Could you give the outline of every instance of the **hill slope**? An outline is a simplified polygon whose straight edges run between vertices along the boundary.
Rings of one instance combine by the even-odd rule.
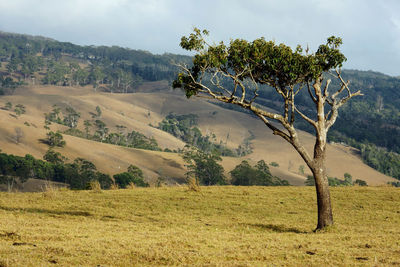
[[[47,135],[44,126],[44,113],[50,112],[54,104],[62,108],[70,106],[82,114],[77,127],[84,131],[83,121],[91,118],[90,112],[94,112],[97,105],[103,110],[101,118],[111,130],[117,125],[124,125],[127,129],[137,131],[149,137],[154,137],[161,148],[178,149],[184,146],[183,142],[169,134],[149,125],[157,125],[170,112],[181,114],[195,113],[199,115],[199,127],[203,133],[215,133],[217,142],[221,141],[231,148],[236,148],[246,138],[253,134],[252,146],[254,152],[242,158],[224,157],[223,165],[227,174],[231,170],[245,158],[255,162],[263,158],[267,163],[278,162],[280,167],[271,167],[272,174],[288,180],[292,185],[304,185],[305,176],[299,173],[299,167],[304,164],[301,159],[288,144],[278,137],[272,135],[262,122],[246,114],[222,108],[202,99],[187,99],[178,92],[160,92],[124,94],[114,94],[94,92],[92,88],[84,87],[31,86],[18,89],[13,96],[0,96],[0,107],[7,102],[26,105],[26,113],[16,118],[11,111],[0,110],[0,147],[3,152],[19,155],[31,154],[40,159],[49,147],[40,142]],[[77,157],[82,157],[95,163],[99,170],[111,174],[124,171],[131,163],[143,169],[147,180],[154,184],[160,176],[167,179],[168,183],[183,182],[185,170],[184,164],[179,154],[122,147],[88,140],[72,136],[64,135],[67,147],[56,149],[71,160]],[[353,179],[361,179],[367,181],[369,185],[383,184],[392,179],[363,164],[356,152],[347,147],[335,144],[328,147],[328,175],[340,178],[347,172],[353,175]],[[301,131],[301,138],[308,148],[312,148],[313,136]],[[24,135],[18,143],[15,142],[15,128],[21,128]],[[65,126],[52,123],[49,128],[65,130]],[[165,83],[149,84],[154,88],[165,88]],[[307,169],[305,175],[310,174]]]

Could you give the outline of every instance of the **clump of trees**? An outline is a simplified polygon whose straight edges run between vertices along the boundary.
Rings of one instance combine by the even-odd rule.
[[[141,169],[136,166],[132,165],[130,165],[127,170],[127,172],[120,173],[113,176],[115,182],[118,186],[120,188],[125,188],[130,185],[133,185],[139,187],[149,187],[148,183],[144,181],[143,173]]]
[[[288,181],[279,178],[272,175],[267,164],[262,160],[258,161],[255,166],[251,166],[248,161],[244,160],[238,165],[230,172],[232,178],[231,183],[234,185],[252,186],[256,185],[263,186],[285,186],[289,185]]]
[[[230,149],[225,146],[222,141],[218,145],[215,141],[216,138],[214,134],[204,136],[198,127],[198,116],[195,114],[187,114],[179,115],[172,113],[170,113],[159,123],[158,128],[173,135],[174,136],[180,139],[189,145],[196,147],[201,150],[207,153],[217,153],[223,156],[243,156],[248,154],[252,152],[250,140],[254,138],[251,134],[250,137],[245,139],[244,141],[237,149],[233,150]]]
[[[76,158],[73,162],[67,163],[67,159],[54,149],[50,148],[43,157],[44,161],[35,158],[28,154],[24,157],[11,155],[4,153],[0,153],[0,183],[7,185],[9,191],[11,191],[16,183],[24,183],[27,179],[32,178],[65,183],[69,185],[71,189],[81,190],[89,189],[91,182],[96,181],[100,184],[102,189],[110,189],[111,185],[117,183],[122,189],[131,182],[137,186],[150,186],[144,180],[143,173],[138,167],[131,165],[126,173],[118,174],[114,175],[114,180],[107,174],[98,171],[95,165],[91,162],[83,158]]]
[[[352,175],[348,173],[345,173],[343,179],[339,179],[335,177],[328,177],[328,180],[329,186],[352,186],[356,185],[361,186],[368,186],[367,182],[363,180],[359,179],[355,179],[357,180],[353,181]],[[315,186],[315,182],[313,178],[313,176],[307,176],[307,178],[305,182],[305,185],[310,186]]]
[[[192,183],[192,179],[195,179],[197,185],[203,185],[207,186],[214,185],[226,185],[229,183],[224,174],[224,168],[219,163],[222,159],[217,153],[207,153],[195,147],[187,145],[184,149],[182,156],[186,164],[187,170],[186,174],[188,183]],[[272,175],[267,164],[262,160],[258,161],[255,166],[251,166],[248,161],[244,160],[230,172],[231,178],[230,184],[234,185],[253,186],[251,185],[268,186],[284,186],[289,185],[288,181],[279,178]]]
[[[63,147],[66,145],[66,141],[64,140],[63,139],[62,133],[60,131],[56,131],[56,132],[51,131],[46,134],[47,138],[43,141],[51,147]]]
[[[186,172],[187,179],[194,178],[197,182],[197,184],[204,185],[223,185],[227,183],[224,173],[224,168],[217,162],[223,159],[217,154],[215,152],[207,153],[192,146],[186,145],[182,154],[182,157],[186,164],[187,170],[187,174]]]

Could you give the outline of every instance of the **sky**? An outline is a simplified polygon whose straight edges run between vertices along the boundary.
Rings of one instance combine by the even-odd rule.
[[[179,47],[180,38],[191,33],[194,27],[210,30],[210,42],[229,41],[236,38],[251,40],[261,37],[294,47],[299,44],[314,51],[330,36],[334,35],[343,38],[342,51],[348,59],[343,68],[376,71],[395,76],[400,76],[400,0],[394,0],[211,0],[55,0],[0,0],[0,31],[44,36],[81,45],[113,45],[149,51],[158,54],[169,53],[186,54],[188,53]]]

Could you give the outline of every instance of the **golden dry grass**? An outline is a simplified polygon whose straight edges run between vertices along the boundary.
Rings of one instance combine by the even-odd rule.
[[[191,191],[184,187],[141,188],[105,191],[101,194],[94,194],[90,191],[60,191],[52,198],[45,197],[40,193],[0,193],[0,266],[50,266],[56,264],[60,266],[156,266],[163,265],[198,266],[385,266],[400,265],[400,207],[400,189],[385,187],[332,188],[332,195],[336,225],[327,231],[316,233],[312,231],[316,223],[316,208],[314,187],[228,187],[202,187],[200,193]]]

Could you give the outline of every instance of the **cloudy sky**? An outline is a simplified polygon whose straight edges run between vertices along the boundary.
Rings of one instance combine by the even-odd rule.
[[[3,31],[45,36],[82,45],[115,45],[148,51],[159,54],[166,52],[175,53],[185,53],[179,46],[180,37],[189,34],[195,26],[208,29],[211,33],[210,38],[214,41],[228,41],[232,38],[241,38],[251,40],[263,36],[267,39],[285,43],[294,47],[298,44],[309,47],[314,50],[331,35],[342,37],[344,42],[342,49],[348,60],[344,67],[363,70],[373,70],[396,76],[400,75],[400,0],[245,0],[205,0],[201,1],[191,0],[0,0],[0,30]]]

